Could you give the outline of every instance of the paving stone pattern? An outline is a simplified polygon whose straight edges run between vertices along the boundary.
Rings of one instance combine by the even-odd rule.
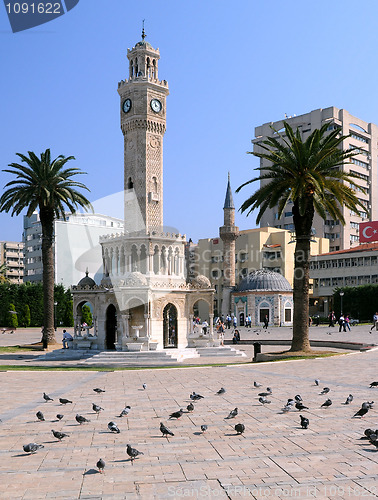
[[[378,350],[330,358],[232,366],[160,369],[106,372],[58,371],[1,371],[2,389],[0,451],[0,499],[127,499],[228,498],[323,499],[376,498],[378,494],[378,451],[361,437],[365,428],[378,428],[377,409],[372,409],[363,419],[351,418],[363,401],[376,400],[378,389],[369,389],[369,383],[378,379]],[[195,403],[194,413],[186,413],[178,420],[168,420],[168,415],[181,407],[186,409],[191,391],[201,392],[206,398]],[[300,394],[309,410],[302,412],[295,410],[284,415],[280,410],[288,398]],[[258,402],[258,390],[253,388],[254,379],[272,388],[271,404],[263,406]],[[30,442],[42,443],[45,447],[32,456],[23,453],[23,445]],[[144,453],[132,464],[125,452],[127,442]],[[334,404],[328,408],[319,408],[328,396],[318,394],[325,385],[331,388],[329,395]],[[160,435],[159,426],[162,420],[176,435],[168,440]],[[53,437],[51,429],[62,431],[70,435],[60,443]],[[299,416],[303,412],[310,420],[309,430],[301,429]],[[112,419],[122,431],[113,435],[106,427]],[[96,470],[96,463],[100,457],[107,462],[103,475]],[[77,412],[89,419],[89,423],[80,425],[74,420]],[[236,435],[234,424],[241,422],[246,428],[244,435]],[[126,404],[132,407],[129,417],[117,417]],[[235,406],[240,414],[233,420],[224,419]],[[104,408],[98,415],[91,410],[93,401]],[[45,414],[46,422],[39,422],[34,414],[39,410]],[[342,404],[350,392],[355,396],[350,406]],[[58,401],[59,396],[74,402],[63,407]],[[44,402],[42,395],[44,391],[53,398],[54,402]],[[214,393],[223,385],[227,392],[220,396]],[[205,423],[209,426],[207,433],[201,433],[200,425]],[[98,395],[92,390],[97,386],[107,391]],[[62,421],[56,421],[56,413],[65,414]],[[320,388],[314,384],[315,377],[320,379]]]

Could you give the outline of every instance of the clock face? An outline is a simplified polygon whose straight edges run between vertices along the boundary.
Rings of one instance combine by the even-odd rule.
[[[124,112],[124,113],[128,113],[130,111],[132,103],[131,104],[131,99],[127,98],[129,99],[126,99],[123,103],[122,108]]]
[[[161,111],[162,107],[162,106],[161,102],[157,99],[152,99],[150,105],[151,105],[151,109],[156,113],[159,113]]]

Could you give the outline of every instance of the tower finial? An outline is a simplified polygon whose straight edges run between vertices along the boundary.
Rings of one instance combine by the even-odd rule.
[[[228,172],[228,181],[230,184],[230,172]]]
[[[142,24],[142,40],[144,40],[146,36],[144,27],[145,19],[143,19]]]

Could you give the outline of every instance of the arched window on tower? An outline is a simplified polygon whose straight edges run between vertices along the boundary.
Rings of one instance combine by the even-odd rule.
[[[150,59],[151,58],[147,57],[146,64],[146,69],[148,78],[151,78],[151,68]]]
[[[155,177],[152,177],[152,189],[155,194],[159,193],[158,192],[158,186],[157,177],[153,176]]]
[[[127,183],[127,189],[131,190],[132,188],[133,190],[133,183],[131,177],[129,177]]]
[[[153,65],[153,78],[156,79],[157,79],[157,71],[156,60],[154,59],[152,63]]]
[[[138,61],[139,60],[135,59],[134,66],[134,73],[137,78],[138,75]]]

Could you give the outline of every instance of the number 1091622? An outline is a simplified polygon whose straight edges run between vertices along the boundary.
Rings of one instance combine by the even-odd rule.
[[[29,3],[23,2],[25,3],[9,3],[5,5],[9,14],[63,14],[64,12],[60,3],[55,3],[47,2],[45,3],[41,2],[37,2]]]

